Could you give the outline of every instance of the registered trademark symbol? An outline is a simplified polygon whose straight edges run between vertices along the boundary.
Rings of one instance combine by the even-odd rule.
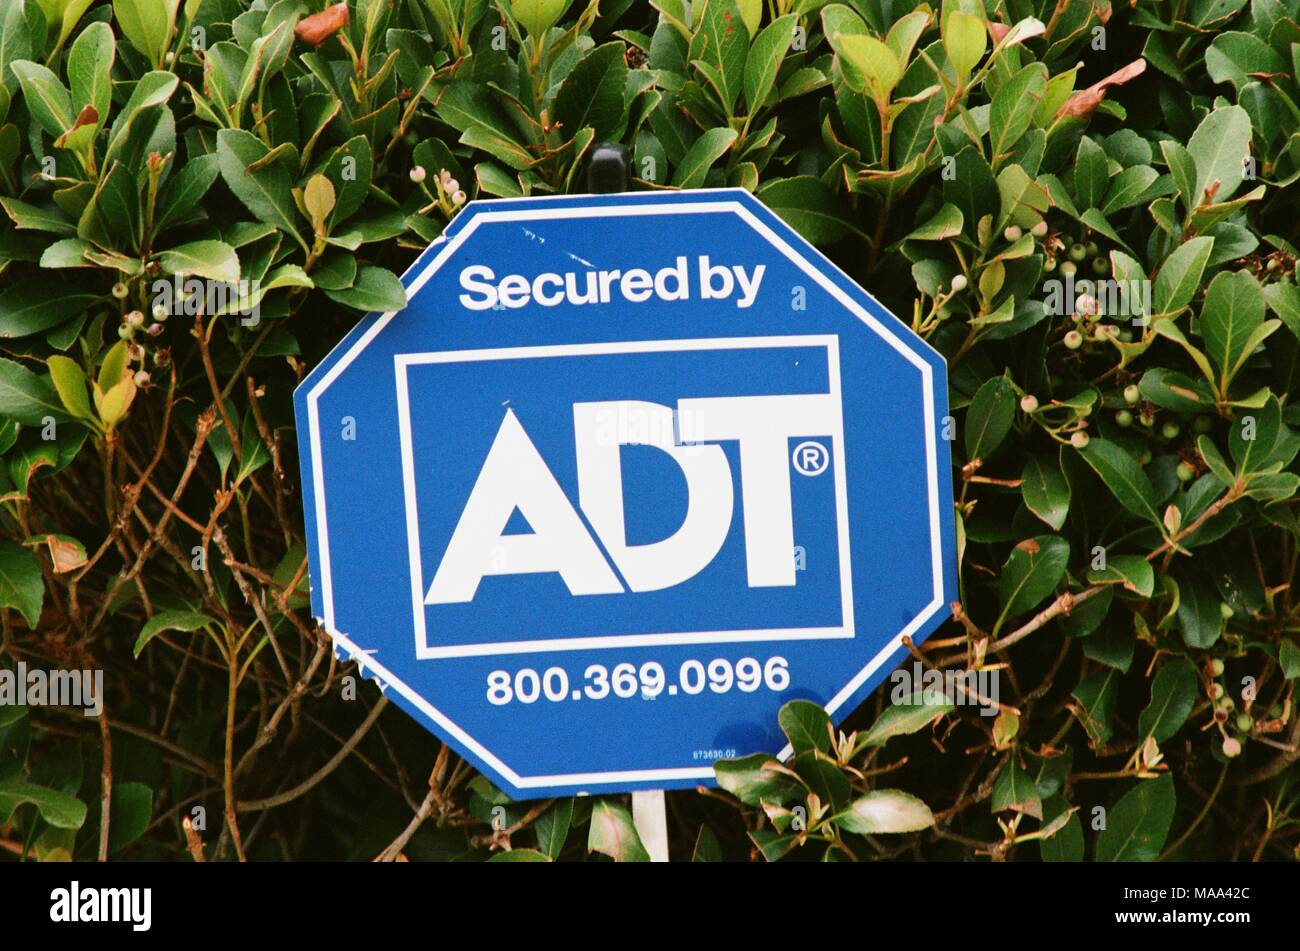
[[[817,476],[824,472],[829,464],[830,458],[828,450],[821,444],[815,441],[804,441],[795,447],[792,457],[792,462],[797,471],[806,476]]]

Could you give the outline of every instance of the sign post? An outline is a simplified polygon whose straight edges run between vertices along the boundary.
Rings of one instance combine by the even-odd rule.
[[[406,273],[407,308],[364,318],[306,378],[295,394],[307,521],[313,609],[341,652],[360,661],[392,699],[516,799],[633,791],[638,827],[653,855],[665,856],[662,791],[714,784],[714,762],[759,751],[789,756],[775,714],[791,698],[812,699],[840,722],[905,657],[904,636],[920,643],[945,618],[957,592],[944,359],[751,194],[738,188],[515,198],[469,203]],[[610,172],[601,159],[588,170],[596,180]]]

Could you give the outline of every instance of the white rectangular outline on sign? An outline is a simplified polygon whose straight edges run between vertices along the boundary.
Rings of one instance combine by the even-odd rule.
[[[666,645],[730,643],[847,638],[854,637],[852,583],[838,342],[837,335],[795,335],[787,336],[710,338],[557,345],[398,354],[394,356],[407,528],[416,656],[420,659],[485,656],[560,650],[606,649]],[[437,646],[429,646],[424,605],[424,577],[421,558],[407,367],[421,365],[574,356],[719,350],[759,349],[777,347],[820,347],[826,350],[830,393],[839,412],[834,432],[825,435],[834,440],[834,474],[840,568],[841,625],[831,627],[671,632],[647,634],[622,634]]]

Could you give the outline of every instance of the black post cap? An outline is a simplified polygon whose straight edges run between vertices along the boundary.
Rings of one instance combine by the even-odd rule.
[[[615,143],[601,143],[595,147],[589,158],[587,174],[587,191],[594,194],[605,194],[623,192],[629,188],[629,150],[625,146]]]

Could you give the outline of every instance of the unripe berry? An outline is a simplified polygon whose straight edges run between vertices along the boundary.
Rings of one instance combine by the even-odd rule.
[[[1222,751],[1225,757],[1232,758],[1239,756],[1242,751],[1242,743],[1237,739],[1230,737],[1224,740],[1222,746]]]
[[[1220,602],[1220,613],[1222,618],[1226,620],[1231,618],[1235,613],[1233,608],[1226,602]]]
[[[1009,242],[1013,242],[1017,240],[1022,236],[1022,232],[1021,228],[1013,224],[1008,226],[1004,231],[1004,238]]]
[[[145,387],[150,381],[150,374],[144,370],[139,370],[134,375],[134,382],[137,387]]]
[[[447,178],[444,183],[444,189],[450,193],[455,193],[461,189],[457,180],[453,178]]]
[[[162,302],[154,305],[151,312],[155,321],[161,322],[165,322],[170,315],[167,307]]]
[[[1235,707],[1235,702],[1230,695],[1225,695],[1217,701],[1217,706],[1224,711],[1231,712]]]
[[[1077,266],[1072,260],[1067,260],[1060,263],[1060,273],[1064,276],[1074,275],[1077,271]]]
[[[1090,438],[1087,432],[1079,430],[1073,433],[1070,438],[1071,445],[1076,449],[1081,450],[1089,444]]]
[[[1211,683],[1208,690],[1210,698],[1217,702],[1224,697],[1225,690],[1222,684],[1218,683]]]
[[[1243,712],[1238,714],[1236,718],[1236,725],[1239,731],[1245,733],[1249,733],[1252,729],[1254,725],[1253,719],[1250,715]]]
[[[112,288],[112,296],[119,300],[124,299],[128,296],[129,290],[128,286],[123,282],[119,281],[114,284]]]
[[[452,201],[454,205],[458,207],[464,205],[467,199],[465,192],[461,190],[456,190],[452,195]]]
[[[1088,256],[1097,256],[1099,252],[1099,247],[1095,241],[1089,241],[1086,245],[1086,252]]]
[[[1223,676],[1225,669],[1225,665],[1223,660],[1219,658],[1213,658],[1209,664],[1211,675],[1216,678]]]
[[[1071,330],[1064,335],[1063,341],[1066,347],[1072,350],[1076,350],[1083,344],[1083,336],[1076,330]]]
[[[951,281],[951,290],[954,292],[959,292],[965,289],[968,285],[968,281],[965,275],[961,274],[956,274]]]
[[[1037,410],[1039,406],[1039,402],[1035,396],[1031,394],[1025,394],[1020,401],[1020,408],[1024,413],[1031,414]]]
[[[1127,410],[1118,410],[1115,415],[1115,422],[1122,427],[1127,427],[1131,426],[1133,419],[1132,413]]]
[[[132,327],[140,327],[144,322],[144,316],[142,312],[138,310],[133,310],[125,315],[124,321]]]
[[[409,175],[411,182],[418,184],[424,181],[426,177],[426,171],[421,165],[416,165],[410,169]]]
[[[155,337],[160,335],[164,329],[161,323],[150,323],[146,329],[148,334]]]
[[[1075,307],[1077,312],[1088,316],[1094,316],[1099,313],[1100,307],[1098,300],[1090,294],[1080,294],[1075,301]]]
[[[1088,250],[1083,244],[1075,243],[1070,248],[1069,253],[1071,260],[1075,262],[1081,262],[1088,257]]]
[[[1169,440],[1175,439],[1180,433],[1180,427],[1175,421],[1168,421],[1163,424],[1161,432],[1164,439]]]
[[[1099,276],[1107,274],[1110,269],[1109,262],[1104,258],[1100,256],[1093,258],[1091,265],[1094,274]]]
[[[1126,386],[1123,392],[1123,397],[1126,403],[1131,406],[1136,405],[1140,398],[1140,392],[1138,384],[1131,384]]]
[[[1055,271],[1057,267],[1056,258],[1048,256],[1045,261],[1043,267],[1045,273],[1051,273]]]
[[[1194,469],[1186,463],[1182,461],[1176,469],[1176,475],[1180,482],[1188,482],[1194,477],[1195,473]]]
[[[1048,224],[1044,221],[1038,221],[1031,229],[1031,234],[1037,238],[1043,238],[1048,232]]]
[[[134,334],[134,328],[130,325],[126,323],[119,324],[118,333],[119,338],[123,340],[129,340]]]

